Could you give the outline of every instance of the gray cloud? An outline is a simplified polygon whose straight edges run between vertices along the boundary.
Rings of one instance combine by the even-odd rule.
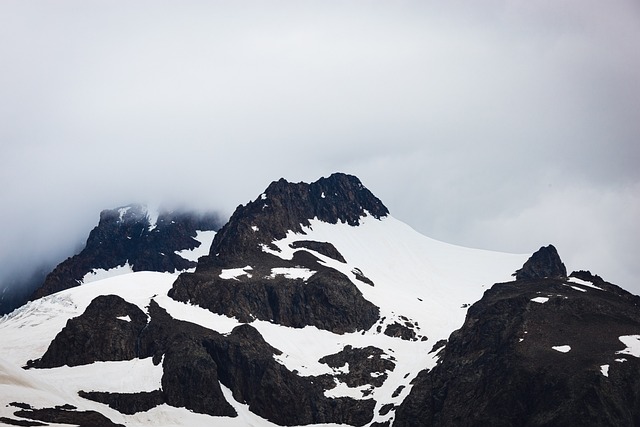
[[[0,17],[0,168],[2,209],[0,215],[0,278],[17,268],[28,269],[32,259],[63,256],[84,239],[102,209],[137,201],[161,201],[229,212],[257,195],[273,179],[312,181],[337,170],[356,174],[398,217],[426,235],[454,243],[502,251],[531,252],[543,244],[555,243],[570,269],[586,268],[639,294],[637,262],[640,170],[640,84],[635,74],[640,67],[640,11],[636,2],[623,0],[612,3],[574,1],[522,3],[495,0],[480,4],[461,2],[292,2],[145,2],[125,3],[67,1],[48,3],[2,2]]]

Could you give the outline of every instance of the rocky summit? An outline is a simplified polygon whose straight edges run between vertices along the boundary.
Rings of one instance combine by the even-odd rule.
[[[203,425],[238,426],[342,425],[373,426],[640,426],[640,298],[584,269],[569,274],[554,245],[547,245],[527,256],[468,249],[429,239],[392,217],[386,207],[354,176],[338,173],[309,184],[274,181],[250,203],[239,206],[222,228],[213,216],[157,212],[136,204],[103,212],[83,251],[56,267],[30,302],[0,319],[0,423],[8,425],[184,426]]]
[[[196,261],[183,258],[177,251],[196,249],[201,243],[195,239],[198,231],[217,231],[220,227],[220,220],[215,213],[200,214],[192,212],[172,211],[167,210],[159,211],[150,210],[144,205],[135,204],[113,209],[105,210],[100,213],[99,223],[90,233],[85,246],[81,252],[65,260],[46,276],[44,282],[31,296],[32,300],[81,284],[86,276],[97,270],[108,270],[127,265],[134,271],[154,271],[165,272],[183,271],[196,266]]]

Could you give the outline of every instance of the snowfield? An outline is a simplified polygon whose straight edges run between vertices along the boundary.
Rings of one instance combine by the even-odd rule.
[[[410,391],[410,381],[423,369],[433,367],[436,362],[435,353],[429,353],[436,342],[447,337],[464,322],[467,306],[480,299],[484,291],[497,282],[510,281],[512,273],[523,265],[529,255],[516,255],[459,247],[427,238],[391,216],[379,220],[367,215],[356,228],[345,224],[329,224],[313,219],[302,235],[291,232],[284,239],[273,242],[281,251],[264,250],[285,259],[292,259],[294,251],[289,245],[297,240],[312,240],[332,243],[345,259],[344,263],[310,250],[323,263],[347,275],[369,301],[380,307],[381,320],[369,330],[340,335],[308,326],[300,329],[285,327],[265,321],[255,321],[251,323],[271,345],[283,352],[275,358],[278,362],[304,376],[334,372],[333,368],[318,362],[323,356],[339,352],[347,345],[355,347],[376,346],[394,358],[395,368],[380,388],[350,388],[344,383],[326,392],[327,396],[349,396],[363,399],[363,392],[372,391],[368,397],[378,401],[372,422],[383,422],[393,418],[393,411],[383,416],[377,415],[383,404],[399,404]],[[189,426],[211,424],[222,426],[269,426],[274,425],[250,412],[247,406],[234,401],[229,390],[223,387],[226,397],[240,415],[235,418],[216,418],[165,405],[129,417],[104,405],[80,398],[76,393],[80,390],[123,392],[150,391],[160,388],[162,365],[154,366],[149,359],[114,362],[99,362],[84,366],[22,370],[27,361],[41,357],[50,343],[70,318],[80,315],[96,296],[116,294],[146,311],[152,298],[174,318],[196,323],[221,333],[227,333],[240,324],[237,320],[173,300],[166,295],[178,274],[128,271],[124,267],[117,275],[100,279],[102,272],[97,273],[82,285],[29,303],[0,319],[0,416],[12,417],[16,408],[6,406],[11,402],[26,402],[36,407],[49,407],[69,403],[81,410],[98,410],[114,422],[134,426]],[[388,324],[408,318],[416,327],[416,332],[427,340],[408,341],[378,333]],[[272,274],[305,279],[315,272],[299,269],[273,269]],[[251,273],[250,265],[222,271],[221,277],[231,278]],[[198,235],[205,242],[192,257],[207,253],[214,234]],[[373,282],[374,287],[355,278],[357,270]],[[638,341],[621,337],[629,347],[632,355]],[[404,386],[401,392],[393,396],[400,386]],[[336,370],[348,370],[348,364]]]

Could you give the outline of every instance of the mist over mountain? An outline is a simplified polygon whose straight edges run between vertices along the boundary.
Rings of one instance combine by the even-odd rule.
[[[29,302],[0,319],[0,388],[0,421],[14,426],[34,422],[114,426],[176,425],[269,426],[281,425],[426,426],[532,426],[555,425],[640,426],[640,298],[588,271],[569,271],[555,246],[548,243],[529,256],[470,249],[427,238],[393,217],[385,205],[355,176],[337,173],[310,183],[277,180],[246,204],[239,206],[224,225],[213,215],[151,210],[139,204],[103,211],[83,250],[54,267]]]

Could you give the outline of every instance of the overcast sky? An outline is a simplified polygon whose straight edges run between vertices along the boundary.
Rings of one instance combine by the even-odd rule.
[[[66,257],[87,237],[101,210],[135,202],[166,202],[231,213],[236,206],[258,196],[273,179],[310,182],[336,171],[354,174],[387,205],[393,215],[424,234],[451,243],[506,252],[529,253],[553,242],[569,270],[587,269],[638,294],[640,288],[640,4],[637,0],[431,1],[44,1],[2,0],[0,12],[0,280],[17,269],[28,270],[39,260]]]

